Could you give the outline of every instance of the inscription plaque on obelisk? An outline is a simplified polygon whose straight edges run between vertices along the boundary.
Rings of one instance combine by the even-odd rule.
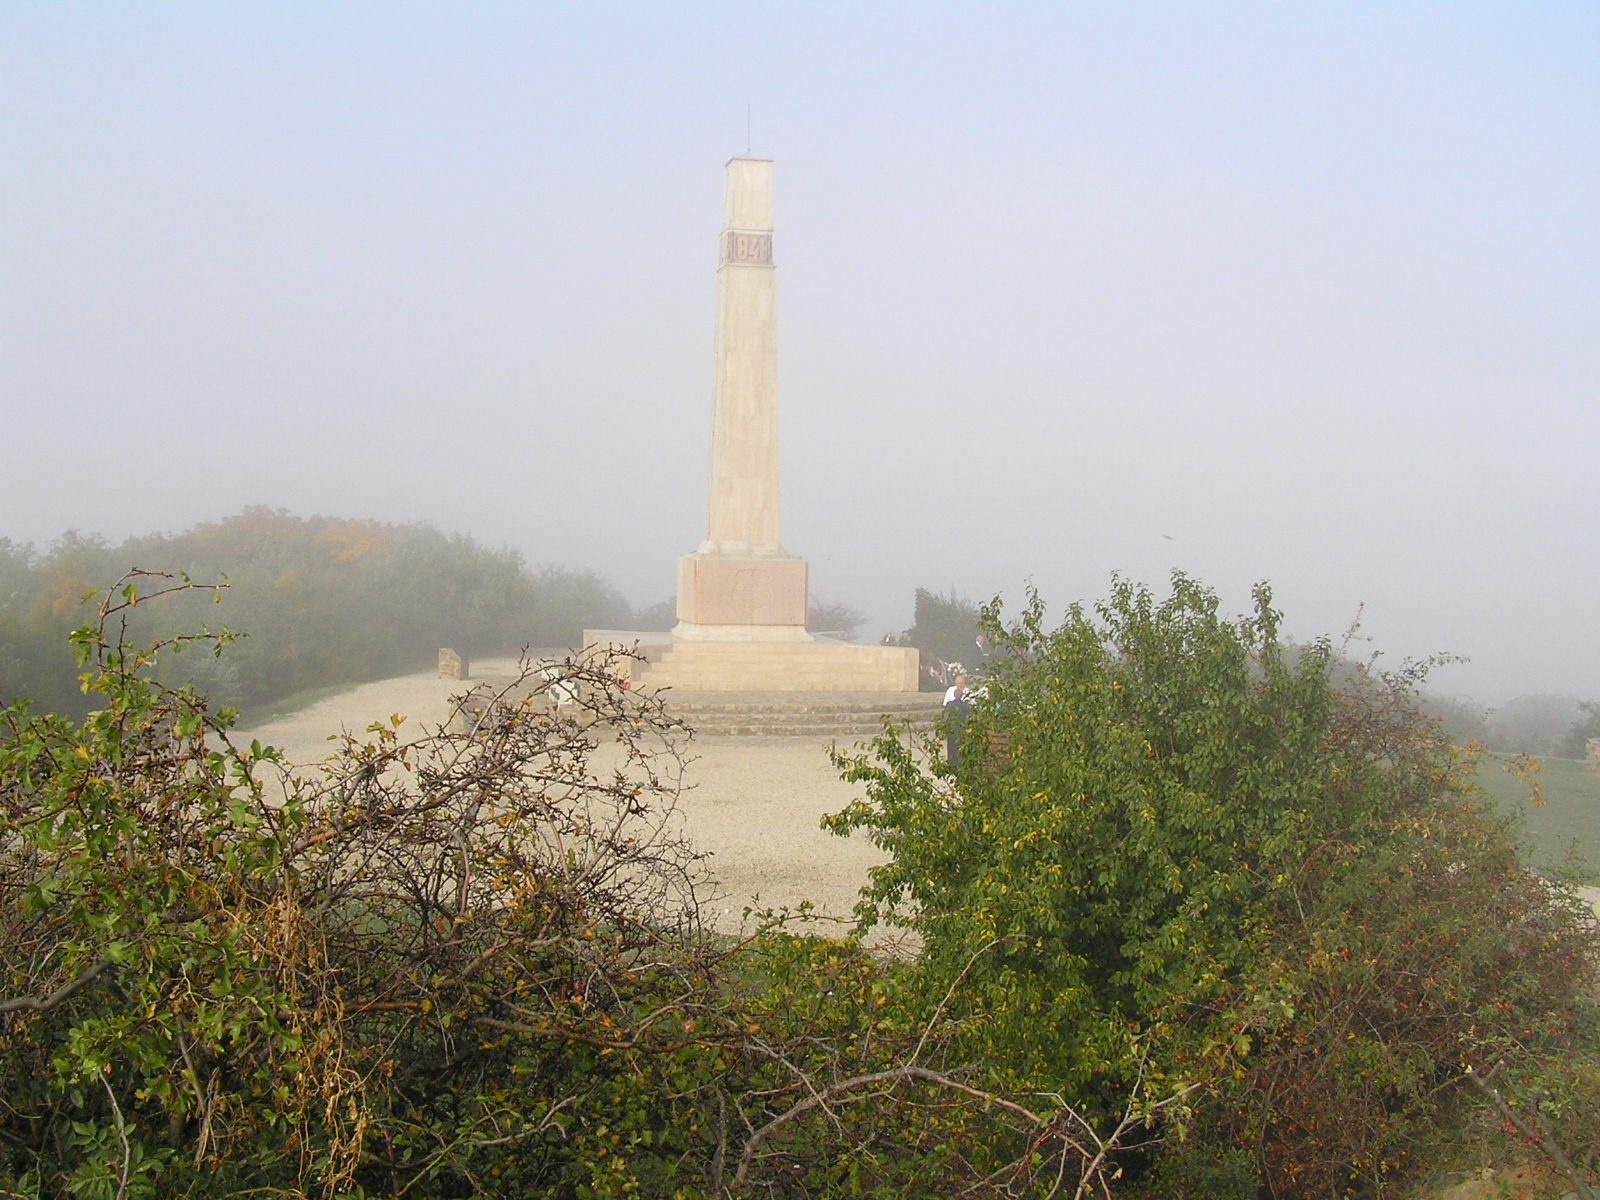
[[[706,535],[698,550],[679,561],[676,635],[682,639],[716,641],[806,641],[807,569],[805,560],[785,553],[780,542],[779,499],[776,272],[773,260],[773,189],[771,160],[736,157],[728,161],[717,292],[716,360]]]

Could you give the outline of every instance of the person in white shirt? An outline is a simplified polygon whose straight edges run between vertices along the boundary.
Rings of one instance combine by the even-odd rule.
[[[959,674],[945,693],[943,707],[946,729],[947,760],[952,770],[957,766],[959,743],[970,708],[967,689],[967,677]]]

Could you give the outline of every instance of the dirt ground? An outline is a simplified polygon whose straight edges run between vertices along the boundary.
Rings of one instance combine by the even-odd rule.
[[[791,908],[808,899],[820,915],[847,918],[870,867],[885,857],[863,837],[839,838],[820,829],[821,816],[843,808],[858,792],[856,786],[842,782],[827,758],[827,745],[800,737],[746,738],[696,738],[690,745],[681,803],[685,832],[706,853],[718,889],[707,916],[719,929],[738,930],[745,907]],[[334,748],[328,739],[343,730],[357,732],[396,713],[408,717],[400,735],[417,737],[446,718],[451,697],[471,685],[425,672],[361,686],[315,703],[294,715],[240,731],[245,745],[253,738],[280,748],[292,763],[307,764],[327,756]],[[474,662],[475,676],[505,676],[515,673],[515,660]]]
[[[745,907],[783,908],[809,900],[820,915],[847,919],[869,869],[885,857],[862,836],[841,839],[819,829],[820,817],[843,808],[859,793],[856,785],[842,782],[827,758],[826,745],[803,738],[723,738],[698,738],[692,743],[681,803],[687,833],[710,857],[711,871],[720,888],[708,915],[717,928],[737,930]],[[289,717],[242,731],[245,745],[253,738],[280,748],[293,763],[313,763],[333,750],[328,739],[343,730],[358,731],[398,713],[409,719],[401,734],[416,737],[448,716],[450,698],[471,684],[441,679],[432,671],[363,685],[318,702]],[[475,662],[475,676],[504,676],[516,673],[514,659]],[[1600,911],[1600,888],[1580,889]]]

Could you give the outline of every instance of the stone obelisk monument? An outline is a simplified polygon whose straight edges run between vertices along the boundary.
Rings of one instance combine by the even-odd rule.
[[[772,162],[743,156],[727,162],[723,228],[719,242],[715,376],[706,535],[696,551],[679,559],[676,626],[670,633],[586,630],[585,646],[625,648],[632,654],[625,668],[634,684],[693,692],[916,692],[917,652],[909,648],[853,645],[807,633],[807,562],[786,552],[780,540],[776,282],[773,249]]]
[[[717,288],[716,360],[706,536],[695,553],[679,559],[676,636],[697,641],[806,641],[807,568],[804,560],[785,553],[780,540],[776,271],[773,256],[773,177],[771,160],[735,157],[728,162]]]

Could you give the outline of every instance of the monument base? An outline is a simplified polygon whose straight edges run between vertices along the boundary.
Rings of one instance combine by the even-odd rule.
[[[619,673],[634,686],[677,689],[686,692],[916,692],[918,688],[918,651],[909,648],[853,645],[824,638],[809,641],[689,640],[670,634],[586,629],[584,636],[586,654],[617,646],[639,657],[621,661]]]
[[[699,552],[679,558],[677,601],[678,630],[685,639],[709,641],[811,640],[805,630],[807,615],[807,564],[803,559],[786,555],[743,555]]]

